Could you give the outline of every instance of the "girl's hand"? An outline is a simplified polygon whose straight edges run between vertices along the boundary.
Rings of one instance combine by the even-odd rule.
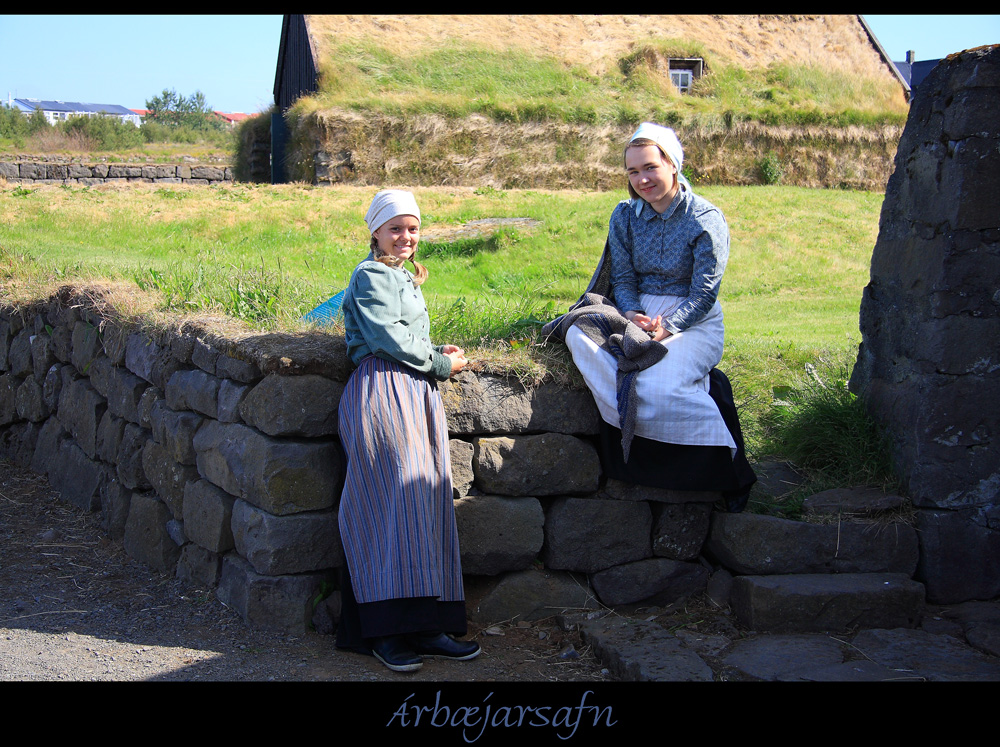
[[[660,341],[669,337],[673,334],[662,326],[658,326],[655,331],[651,338],[654,341]]]
[[[651,319],[647,316],[639,312],[631,311],[624,314],[627,318],[650,335],[651,340],[656,341],[660,341],[672,335],[667,329],[662,326],[662,315],[658,315],[655,319]]]
[[[662,316],[658,316],[654,319],[651,319],[647,316],[639,312],[631,311],[624,314],[628,319],[645,331],[655,331],[659,329],[662,322]]]
[[[454,375],[461,371],[468,363],[463,349],[453,345],[444,345],[441,352],[451,359],[451,371],[450,375]]]

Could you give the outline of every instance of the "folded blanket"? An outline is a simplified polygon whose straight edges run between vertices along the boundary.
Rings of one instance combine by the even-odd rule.
[[[614,357],[617,363],[616,381],[617,410],[619,415],[624,459],[627,463],[636,422],[637,400],[635,394],[635,379],[638,373],[660,361],[667,352],[666,346],[654,341],[636,325],[628,321],[608,297],[595,293],[587,292],[563,315],[544,326],[542,332],[546,337],[553,336],[564,342],[567,331],[574,325],[596,344]]]

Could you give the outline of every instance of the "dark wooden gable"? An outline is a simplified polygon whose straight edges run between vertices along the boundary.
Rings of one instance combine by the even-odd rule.
[[[300,96],[317,91],[317,71],[314,51],[309,35],[304,14],[286,14],[283,18],[281,36],[274,88],[274,99],[279,111],[286,111]]]

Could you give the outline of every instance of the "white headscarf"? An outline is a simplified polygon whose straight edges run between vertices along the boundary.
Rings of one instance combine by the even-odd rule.
[[[400,215],[412,215],[420,222],[420,212],[413,194],[407,191],[399,190],[382,190],[376,194],[365,216],[365,220],[372,235],[379,228],[391,219]]]
[[[683,161],[683,150],[674,130],[651,122],[643,122],[631,137],[629,142],[642,138],[648,139],[659,145],[676,169],[678,179],[682,189],[693,191],[690,184],[681,172]]]

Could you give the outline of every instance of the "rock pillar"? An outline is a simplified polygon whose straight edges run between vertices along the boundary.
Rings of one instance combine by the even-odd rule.
[[[1000,154],[1000,46],[988,46],[953,54],[939,63],[917,90],[895,157],[895,169],[887,185],[869,283],[864,292],[860,316],[862,342],[850,387],[864,399],[869,412],[893,434],[895,464],[917,509],[921,556],[918,578],[926,583],[928,601],[944,603],[993,598],[1000,592]]]

